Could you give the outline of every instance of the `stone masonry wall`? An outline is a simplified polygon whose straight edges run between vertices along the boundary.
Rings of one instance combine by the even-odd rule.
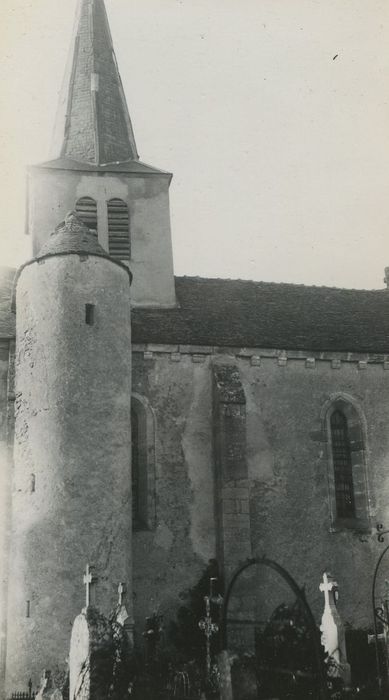
[[[15,433],[10,582],[8,600],[7,671],[7,693],[23,690],[30,676],[35,687],[44,668],[65,670],[72,621],[85,602],[83,575],[87,563],[94,565],[98,581],[96,599],[100,610],[107,615],[116,604],[118,583],[122,581],[127,585],[131,607],[131,505],[130,412],[131,378],[129,282],[127,271],[107,259],[90,256],[63,255],[30,264],[21,271],[17,286],[17,336],[16,340]],[[86,321],[86,305],[94,305],[93,324]]]
[[[389,373],[385,362],[356,357],[324,359],[303,356],[288,360],[286,352],[268,351],[260,358],[260,352],[232,357],[217,349],[160,346],[140,347],[133,354],[133,390],[146,398],[155,416],[156,476],[156,529],[134,533],[134,585],[138,626],[154,608],[169,616],[180,604],[179,594],[196,583],[208,560],[216,554],[214,458],[212,439],[212,368],[215,362],[232,361],[238,369],[246,400],[248,485],[250,492],[251,545],[254,556],[265,554],[287,568],[300,585],[305,585],[308,599],[318,620],[322,612],[323,600],[318,588],[324,570],[330,570],[338,581],[340,589],[339,609],[343,620],[354,627],[365,627],[371,624],[370,599],[371,580],[375,562],[382,549],[373,534],[376,522],[389,523],[389,436],[387,430],[389,419]],[[332,531],[328,490],[327,459],[323,422],[323,408],[330,398],[341,394],[352,398],[365,417],[366,440],[365,451],[369,491],[370,531],[358,532],[348,529]],[[274,603],[278,603],[278,583],[263,573],[264,597],[274,588]]]
[[[8,574],[8,545],[10,518],[10,493],[13,423],[13,370],[14,340],[0,340],[0,697],[3,697],[6,647],[6,618]]]

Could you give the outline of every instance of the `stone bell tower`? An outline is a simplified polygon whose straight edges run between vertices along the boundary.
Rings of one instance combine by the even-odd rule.
[[[96,237],[73,213],[54,231],[35,258],[24,265],[17,275],[15,298],[16,316],[16,405],[12,521],[8,607],[8,628],[6,678],[7,698],[12,691],[23,689],[30,676],[35,688],[43,668],[64,668],[73,620],[84,604],[82,578],[86,562],[93,563],[98,580],[96,602],[102,613],[107,614],[116,606],[118,582],[126,582],[131,606],[131,536],[132,532],[131,495],[131,380],[130,271],[123,263],[111,259],[97,241]]]
[[[28,200],[27,233],[31,235],[34,255],[38,252],[50,233],[67,212],[75,209],[84,222],[97,232],[100,245],[114,258],[129,264],[133,274],[132,305],[170,307],[176,305],[170,223],[169,194],[171,174],[142,163],[139,159],[132,126],[113,47],[104,0],[79,0],[71,49],[60,98],[51,152],[51,160],[28,169]]]

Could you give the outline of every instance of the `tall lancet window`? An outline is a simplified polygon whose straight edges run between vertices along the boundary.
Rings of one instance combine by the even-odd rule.
[[[136,394],[132,394],[131,421],[132,447],[132,504],[133,526],[134,531],[155,528],[155,432],[154,415],[146,398]]]
[[[122,199],[115,198],[107,201],[108,225],[109,255],[115,259],[124,261],[128,261],[131,255],[130,232],[129,212],[128,205]]]
[[[75,211],[79,217],[87,227],[93,231],[97,231],[97,203],[93,198],[89,197],[82,197],[76,202]]]
[[[346,417],[341,410],[335,410],[332,414],[330,420],[332,449],[335,489],[336,508],[337,516],[341,518],[355,518],[355,505],[353,477],[351,449],[350,444],[348,426]]]

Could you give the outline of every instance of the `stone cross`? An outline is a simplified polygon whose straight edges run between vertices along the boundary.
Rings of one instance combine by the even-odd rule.
[[[83,582],[86,588],[86,609],[92,604],[93,606],[95,603],[94,595],[95,591],[95,587],[94,584],[96,583],[97,579],[93,572],[94,567],[87,564],[85,573],[83,577]]]
[[[323,581],[319,586],[320,591],[324,593],[325,604],[320,627],[321,633],[321,642],[329,658],[335,662],[335,669],[331,669],[333,675],[341,676],[347,688],[350,682],[350,667],[347,661],[345,638],[344,628],[336,605],[338,594],[338,585],[331,575],[325,572],[323,575]]]

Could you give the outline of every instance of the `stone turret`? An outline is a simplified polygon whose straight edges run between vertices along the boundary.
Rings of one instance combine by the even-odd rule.
[[[96,236],[72,213],[53,233],[38,255],[20,269],[16,283],[15,302],[17,317],[16,340],[16,387],[15,464],[12,502],[11,567],[9,582],[7,663],[7,692],[24,689],[26,676],[31,676],[35,687],[43,668],[63,667],[67,655],[72,622],[83,603],[82,574],[86,560],[93,563],[98,577],[97,604],[106,616],[116,604],[117,586],[120,581],[131,582],[131,383],[130,272],[125,265],[111,259],[97,241]]]

